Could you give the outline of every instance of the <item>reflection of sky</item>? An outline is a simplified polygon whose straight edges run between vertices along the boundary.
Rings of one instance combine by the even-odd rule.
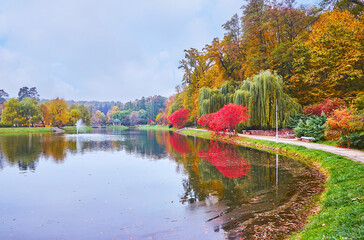
[[[6,239],[11,234],[16,239],[47,239],[51,238],[78,239],[110,239],[116,235],[121,239],[147,239],[151,237],[158,239],[223,239],[224,230],[228,229],[242,218],[247,218],[251,212],[264,212],[275,208],[279,205],[287,202],[298,189],[296,182],[303,172],[297,169],[305,165],[284,158],[280,159],[280,168],[276,170],[276,159],[274,155],[256,150],[214,144],[209,141],[185,137],[175,133],[163,132],[153,132],[128,130],[114,134],[46,135],[0,136],[0,146],[6,157],[20,149],[26,150],[32,153],[31,149],[40,153],[20,163],[29,167],[36,166],[36,171],[19,171],[17,162],[11,167],[4,168],[0,173],[0,220],[2,224],[0,239]],[[229,178],[222,173],[218,167],[198,157],[198,153],[203,149],[213,149],[212,155],[222,151],[236,166],[240,161],[247,166],[245,160],[252,163],[249,173],[242,177]],[[21,155],[10,156],[15,160],[25,157]],[[277,185],[275,173],[279,175],[279,189]],[[184,154],[188,148],[191,154]],[[227,161],[222,164],[227,167]]]
[[[16,1],[0,0],[0,76],[3,80],[1,87],[13,97],[17,96],[19,88],[25,86],[36,86],[41,96],[45,98],[63,97],[67,99],[83,100],[118,100],[125,101],[157,94],[167,96],[173,93],[175,85],[180,84],[182,75],[178,68],[178,63],[184,56],[183,50],[193,47],[201,49],[216,37],[222,37],[224,32],[221,25],[228,21],[234,13],[240,13],[240,8],[244,1],[238,0],[186,0],[182,1],[172,0],[141,1],[111,0],[104,1],[88,0],[54,0],[50,1],[40,0],[29,1],[25,0]],[[315,1],[302,1],[298,3],[311,3]]]

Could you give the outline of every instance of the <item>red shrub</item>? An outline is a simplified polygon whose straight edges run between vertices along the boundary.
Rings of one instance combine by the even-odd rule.
[[[238,124],[244,122],[246,122],[250,117],[248,108],[241,105],[237,105],[233,104],[229,103],[231,104],[226,105],[217,112],[211,124],[215,131],[223,131],[221,130],[235,131]]]
[[[327,117],[331,116],[336,109],[338,109],[345,108],[345,104],[341,99],[335,98],[331,98],[333,99],[326,99],[324,102],[317,104],[306,106],[304,109],[304,114],[309,115],[314,115],[321,116],[322,112],[324,112],[325,113]]]
[[[151,119],[149,119],[147,123],[149,125],[154,125],[156,123]]]
[[[210,126],[210,124],[213,120],[215,117],[216,113],[212,113],[204,115],[199,118],[198,123],[201,127],[204,127],[212,129]]]
[[[181,128],[185,126],[185,125],[188,121],[190,116],[190,110],[188,109],[181,109],[171,114],[168,118],[169,122],[175,127],[177,128]]]

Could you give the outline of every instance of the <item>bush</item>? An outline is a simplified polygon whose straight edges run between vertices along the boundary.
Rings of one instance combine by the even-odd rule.
[[[336,98],[331,98],[333,99],[326,99],[324,102],[317,104],[306,106],[304,109],[304,114],[309,115],[314,115],[321,116],[322,113],[325,113],[328,117],[337,109],[345,108],[346,107],[344,102],[340,99]]]
[[[223,131],[235,132],[238,124],[245,122],[250,118],[249,112],[248,108],[241,105],[236,105],[231,103],[226,105],[217,112],[204,115],[199,118],[198,124],[203,127],[207,127],[212,130],[213,130],[217,133]]]
[[[316,142],[317,141],[324,140],[325,136],[325,131],[326,127],[325,124],[326,120],[326,116],[327,115],[323,114],[319,117],[320,116],[309,116],[309,117],[305,122],[301,119],[298,124],[296,128],[294,128],[294,131],[297,137],[303,137],[301,136],[310,137],[314,137]]]
[[[285,126],[286,128],[290,128],[292,129],[296,128],[298,124],[300,121],[301,119],[304,123],[305,122],[311,117],[309,115],[297,114],[293,116],[292,116],[286,124]]]
[[[364,133],[362,133],[356,132],[358,133],[353,133],[353,134],[341,137],[338,142],[338,146],[343,147],[351,148],[364,149]]]
[[[190,115],[190,110],[188,109],[181,109],[171,114],[168,118],[169,122],[175,127],[177,128],[181,128],[188,124],[189,119]]]
[[[364,126],[364,114],[358,115],[357,116],[356,109],[348,109],[344,108],[346,109],[339,109],[335,110],[331,116],[327,120],[326,126],[327,125],[328,126],[328,130],[326,132],[326,136],[328,140],[333,140],[337,139],[341,136],[350,135],[351,133],[363,131]]]
[[[242,133],[244,129],[244,125],[242,124],[238,124],[236,128],[236,130],[238,133]]]

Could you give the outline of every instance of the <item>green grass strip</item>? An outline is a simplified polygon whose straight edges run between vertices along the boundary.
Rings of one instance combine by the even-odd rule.
[[[235,137],[230,140],[226,138],[222,138],[223,141],[231,141],[236,144],[276,153],[289,157],[303,161],[312,166],[319,168],[321,172],[326,175],[325,191],[317,198],[316,209],[318,213],[310,216],[307,223],[303,229],[289,237],[293,239],[364,239],[364,164],[350,160],[342,156],[337,155],[319,150],[310,149],[300,146],[286,144],[240,137]],[[210,132],[206,132],[193,130],[183,130],[182,134],[196,136],[208,139],[212,139],[213,137]]]
[[[169,128],[168,126],[152,125],[139,125],[141,126],[137,126],[137,129],[145,130],[162,131],[175,131],[179,129],[174,128]]]
[[[47,133],[54,132],[54,130],[48,127],[30,127],[32,128],[26,127],[12,127],[8,128],[0,128],[0,134],[13,134],[30,133]]]
[[[125,130],[129,128],[130,127],[124,126],[108,126],[105,128],[110,129],[116,129]]]
[[[67,132],[65,133],[76,133],[77,131],[77,127],[75,126],[63,126],[65,127],[61,127],[59,128],[63,130]],[[93,130],[93,128],[89,126],[82,126],[81,128],[80,126],[79,132],[91,132],[89,131]]]

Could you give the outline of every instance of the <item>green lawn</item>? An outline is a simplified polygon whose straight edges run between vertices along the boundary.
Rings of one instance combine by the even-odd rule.
[[[54,130],[48,127],[30,127],[32,128],[26,127],[12,127],[8,128],[0,128],[0,134],[7,134],[30,133],[47,133],[54,132]]]
[[[136,127],[139,129],[146,130],[150,130],[167,131],[175,131],[178,129],[174,128],[169,128],[168,126],[152,125],[141,125]]]
[[[320,210],[317,215],[313,215],[309,217],[308,222],[302,230],[291,236],[291,239],[364,239],[364,164],[353,161],[344,157],[323,151],[305,148],[305,147],[267,141],[238,137],[233,139],[233,143],[280,154],[306,162],[312,166],[318,167],[326,176],[325,190],[322,195],[316,197],[318,202],[317,204]],[[191,130],[183,130],[183,134],[196,136],[211,139],[212,137],[211,133],[207,132]]]
[[[61,129],[66,131],[66,133],[76,133],[77,131],[77,127],[75,126],[63,126],[65,127],[60,127]],[[79,132],[91,132],[89,131],[93,130],[93,128],[88,126],[82,126],[79,130]]]
[[[129,128],[126,126],[108,126],[105,128],[110,129],[119,129],[124,130]]]

